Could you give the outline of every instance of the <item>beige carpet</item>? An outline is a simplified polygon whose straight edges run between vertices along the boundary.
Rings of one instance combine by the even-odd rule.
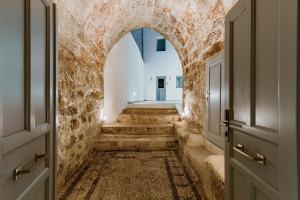
[[[152,151],[150,152],[101,152],[96,155],[94,161],[87,166],[84,172],[79,174],[59,195],[60,200],[141,200],[184,200],[201,199],[195,188],[181,165],[174,151]]]

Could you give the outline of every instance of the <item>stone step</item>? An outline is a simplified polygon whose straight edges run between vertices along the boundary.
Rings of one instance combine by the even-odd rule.
[[[115,150],[124,151],[134,151],[138,150],[142,151],[159,150],[173,150],[177,149],[178,145],[178,141],[176,137],[175,136],[165,135],[124,135],[106,134],[102,134],[99,139],[95,141],[95,150],[100,151],[117,151]]]
[[[148,115],[173,115],[178,114],[178,112],[176,108],[125,108],[124,110],[123,108],[122,114],[131,114]]]
[[[149,135],[173,135],[174,133],[174,128],[173,124],[169,123],[163,123],[165,124],[157,123],[115,123],[111,124],[103,124],[101,132],[105,134],[109,133],[110,134],[123,134],[132,135],[136,134],[136,135],[140,134]]]
[[[169,103],[163,102],[159,103],[155,102],[156,103],[147,101],[142,103],[127,104],[126,107],[127,108],[170,108],[168,109],[176,108],[176,104],[182,104],[179,102]]]
[[[130,122],[135,123],[139,122],[148,123],[155,123],[160,122],[158,123],[168,122],[172,123],[173,122],[180,121],[180,117],[178,114],[166,115],[157,115],[159,114],[152,115],[148,115],[130,114],[119,114],[116,121],[119,122]]]

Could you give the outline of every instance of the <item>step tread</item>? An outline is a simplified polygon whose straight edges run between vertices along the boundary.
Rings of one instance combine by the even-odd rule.
[[[117,115],[119,116],[117,117],[136,117],[151,118],[156,118],[163,117],[161,118],[168,117],[173,117],[180,118],[180,115],[178,114],[146,114],[148,115],[144,114],[146,115],[136,114],[126,114],[122,113]]]
[[[178,147],[178,140],[176,136],[164,135],[123,135],[107,134],[103,134],[95,141],[96,143],[95,149],[101,151],[112,151],[119,150],[117,151],[128,150],[160,150],[177,149]]]
[[[161,104],[160,102],[160,104],[148,102],[144,102],[143,104],[127,104],[126,108],[161,108],[172,109],[176,108],[176,104],[178,104],[177,102],[175,103],[165,103]]]
[[[111,140],[128,139],[145,139],[154,140],[152,139],[158,140],[162,139],[167,140],[178,140],[175,136],[164,134],[166,135],[160,134],[162,135],[158,135],[140,134],[128,134],[130,135],[122,134],[101,134],[100,138],[98,139],[100,140],[113,139]]]
[[[126,107],[128,108],[124,108],[124,110],[176,110],[176,107],[168,108],[160,107],[162,108],[156,107],[158,108],[143,107],[134,107],[130,108]]]
[[[117,123],[105,124],[101,126],[104,128],[120,128],[127,127],[125,128],[129,127],[127,128],[131,127],[133,128],[140,127],[171,127],[175,126],[171,123],[147,123],[143,122],[145,123]]]
[[[163,116],[161,117],[167,116],[171,116],[180,115],[177,113],[152,113],[154,112],[150,113],[125,113],[123,112],[118,115],[131,115],[146,116]]]

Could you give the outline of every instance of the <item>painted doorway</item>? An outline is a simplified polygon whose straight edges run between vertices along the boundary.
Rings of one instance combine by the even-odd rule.
[[[156,87],[157,85],[156,90],[156,100],[159,101],[165,101],[166,99],[166,76],[157,76],[156,81],[157,79],[156,83],[157,81]]]

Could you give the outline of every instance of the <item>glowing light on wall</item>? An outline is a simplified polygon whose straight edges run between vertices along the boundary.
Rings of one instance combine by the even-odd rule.
[[[104,111],[103,110],[99,110],[101,111],[98,111],[98,115],[96,116],[98,116],[97,121],[102,123],[106,121],[107,117],[104,115]]]
[[[182,114],[184,119],[192,117],[191,116],[192,105],[194,101],[192,100],[194,99],[192,94],[191,93],[187,93],[184,101],[185,102],[184,107],[183,114]]]

